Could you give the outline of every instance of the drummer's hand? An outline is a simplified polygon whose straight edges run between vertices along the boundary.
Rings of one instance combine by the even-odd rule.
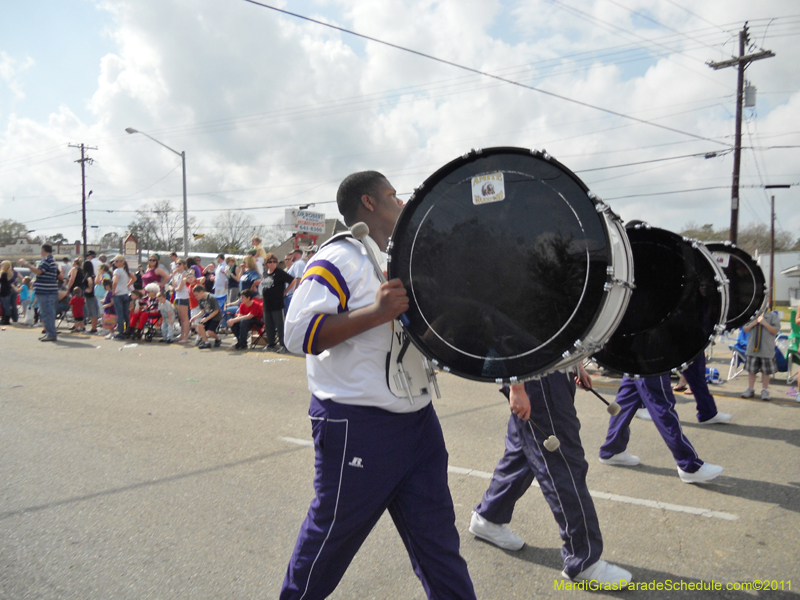
[[[510,385],[509,401],[511,412],[521,419],[527,421],[530,417],[531,408],[529,398],[525,390],[524,385]]]
[[[587,390],[592,389],[593,383],[591,377],[584,368],[582,364],[578,364],[578,374],[576,378],[576,382],[578,386],[582,388]]]
[[[381,284],[376,296],[375,307],[378,314],[387,322],[396,318],[401,314],[407,311],[409,307],[409,300],[405,289],[400,279],[393,279],[389,281]]]

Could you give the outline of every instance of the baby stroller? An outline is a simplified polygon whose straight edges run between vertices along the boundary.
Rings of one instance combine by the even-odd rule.
[[[152,342],[156,334],[161,335],[161,329],[162,317],[159,313],[157,316],[149,316],[145,324],[144,331],[142,336],[145,341]]]

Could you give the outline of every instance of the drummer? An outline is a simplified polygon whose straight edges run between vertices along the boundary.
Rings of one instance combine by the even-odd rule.
[[[381,284],[361,242],[348,235],[330,239],[308,266],[292,300],[286,320],[286,344],[292,353],[306,353],[309,388],[313,391],[309,411],[316,452],[315,497],[300,531],[279,598],[324,598],[333,592],[362,543],[383,513],[389,510],[428,598],[476,598],[465,560],[460,555],[454,508],[447,481],[447,456],[442,431],[428,391],[412,398],[395,396],[388,387],[385,356],[391,348],[392,321],[408,309],[409,299],[399,279]],[[336,201],[348,227],[363,221],[380,249],[384,250],[401,211],[394,189],[380,172],[370,171],[349,175],[340,185]]]
[[[624,589],[632,579],[631,573],[600,558],[603,551],[603,543],[595,508],[586,483],[588,467],[579,436],[580,425],[574,405],[576,383],[584,389],[592,388],[591,378],[580,364],[576,373],[554,372],[540,379],[509,387],[509,401],[511,414],[505,439],[505,452],[494,471],[489,487],[473,513],[469,532],[506,550],[520,550],[526,541],[508,528],[516,503],[536,479],[557,522],[563,542],[562,555],[564,562],[562,577],[577,581],[592,581],[606,589]],[[551,429],[561,444],[555,452],[542,451],[543,437],[531,424],[532,420],[543,432]]]
[[[630,436],[630,423],[638,409],[646,408],[655,425],[674,457],[680,479],[685,483],[700,483],[713,480],[723,472],[723,467],[703,462],[682,430],[679,418],[675,410],[676,403],[668,375],[637,378],[623,377],[615,400],[621,409],[618,414],[610,418],[606,442],[600,447],[600,462],[607,465],[624,466],[635,466],[641,463],[640,458],[627,452],[627,448]]]

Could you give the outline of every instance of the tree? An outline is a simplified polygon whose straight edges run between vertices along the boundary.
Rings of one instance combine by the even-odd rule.
[[[141,209],[137,211],[137,219],[129,224],[129,230],[136,238],[141,249],[168,251],[174,250],[178,251],[183,250],[183,214],[174,208],[168,200],[156,201],[153,205],[146,205]],[[197,220],[193,217],[189,217],[188,221],[190,232],[194,227]]]
[[[70,244],[69,240],[61,233],[57,233],[51,236],[48,236],[48,242],[52,244]]]
[[[765,254],[770,253],[770,230],[769,225],[752,223],[740,229],[738,235],[737,246],[752,255],[756,253]],[[714,230],[712,223],[700,226],[690,221],[679,234],[705,242],[720,241],[726,241],[730,239],[729,228]],[[791,249],[793,244],[791,233],[780,231],[775,233],[775,252]]]
[[[106,249],[113,248],[120,252],[122,245],[122,241],[121,237],[118,233],[114,232],[109,232],[100,237],[99,244],[102,249]]]
[[[20,238],[28,239],[28,229],[26,225],[11,219],[2,219],[0,222],[0,245],[14,244]]]
[[[205,237],[204,243],[215,246],[213,250],[207,250],[212,252],[237,253],[244,253],[251,245],[250,241],[253,236],[264,237],[264,227],[253,223],[252,219],[243,212],[227,210],[218,215],[213,224],[213,231]]]

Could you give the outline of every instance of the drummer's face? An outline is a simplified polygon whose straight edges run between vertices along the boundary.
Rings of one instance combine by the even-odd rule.
[[[376,199],[383,215],[385,215],[388,223],[390,220],[392,228],[397,220],[402,210],[402,205],[396,195],[396,191],[386,179],[383,184],[379,186]]]

